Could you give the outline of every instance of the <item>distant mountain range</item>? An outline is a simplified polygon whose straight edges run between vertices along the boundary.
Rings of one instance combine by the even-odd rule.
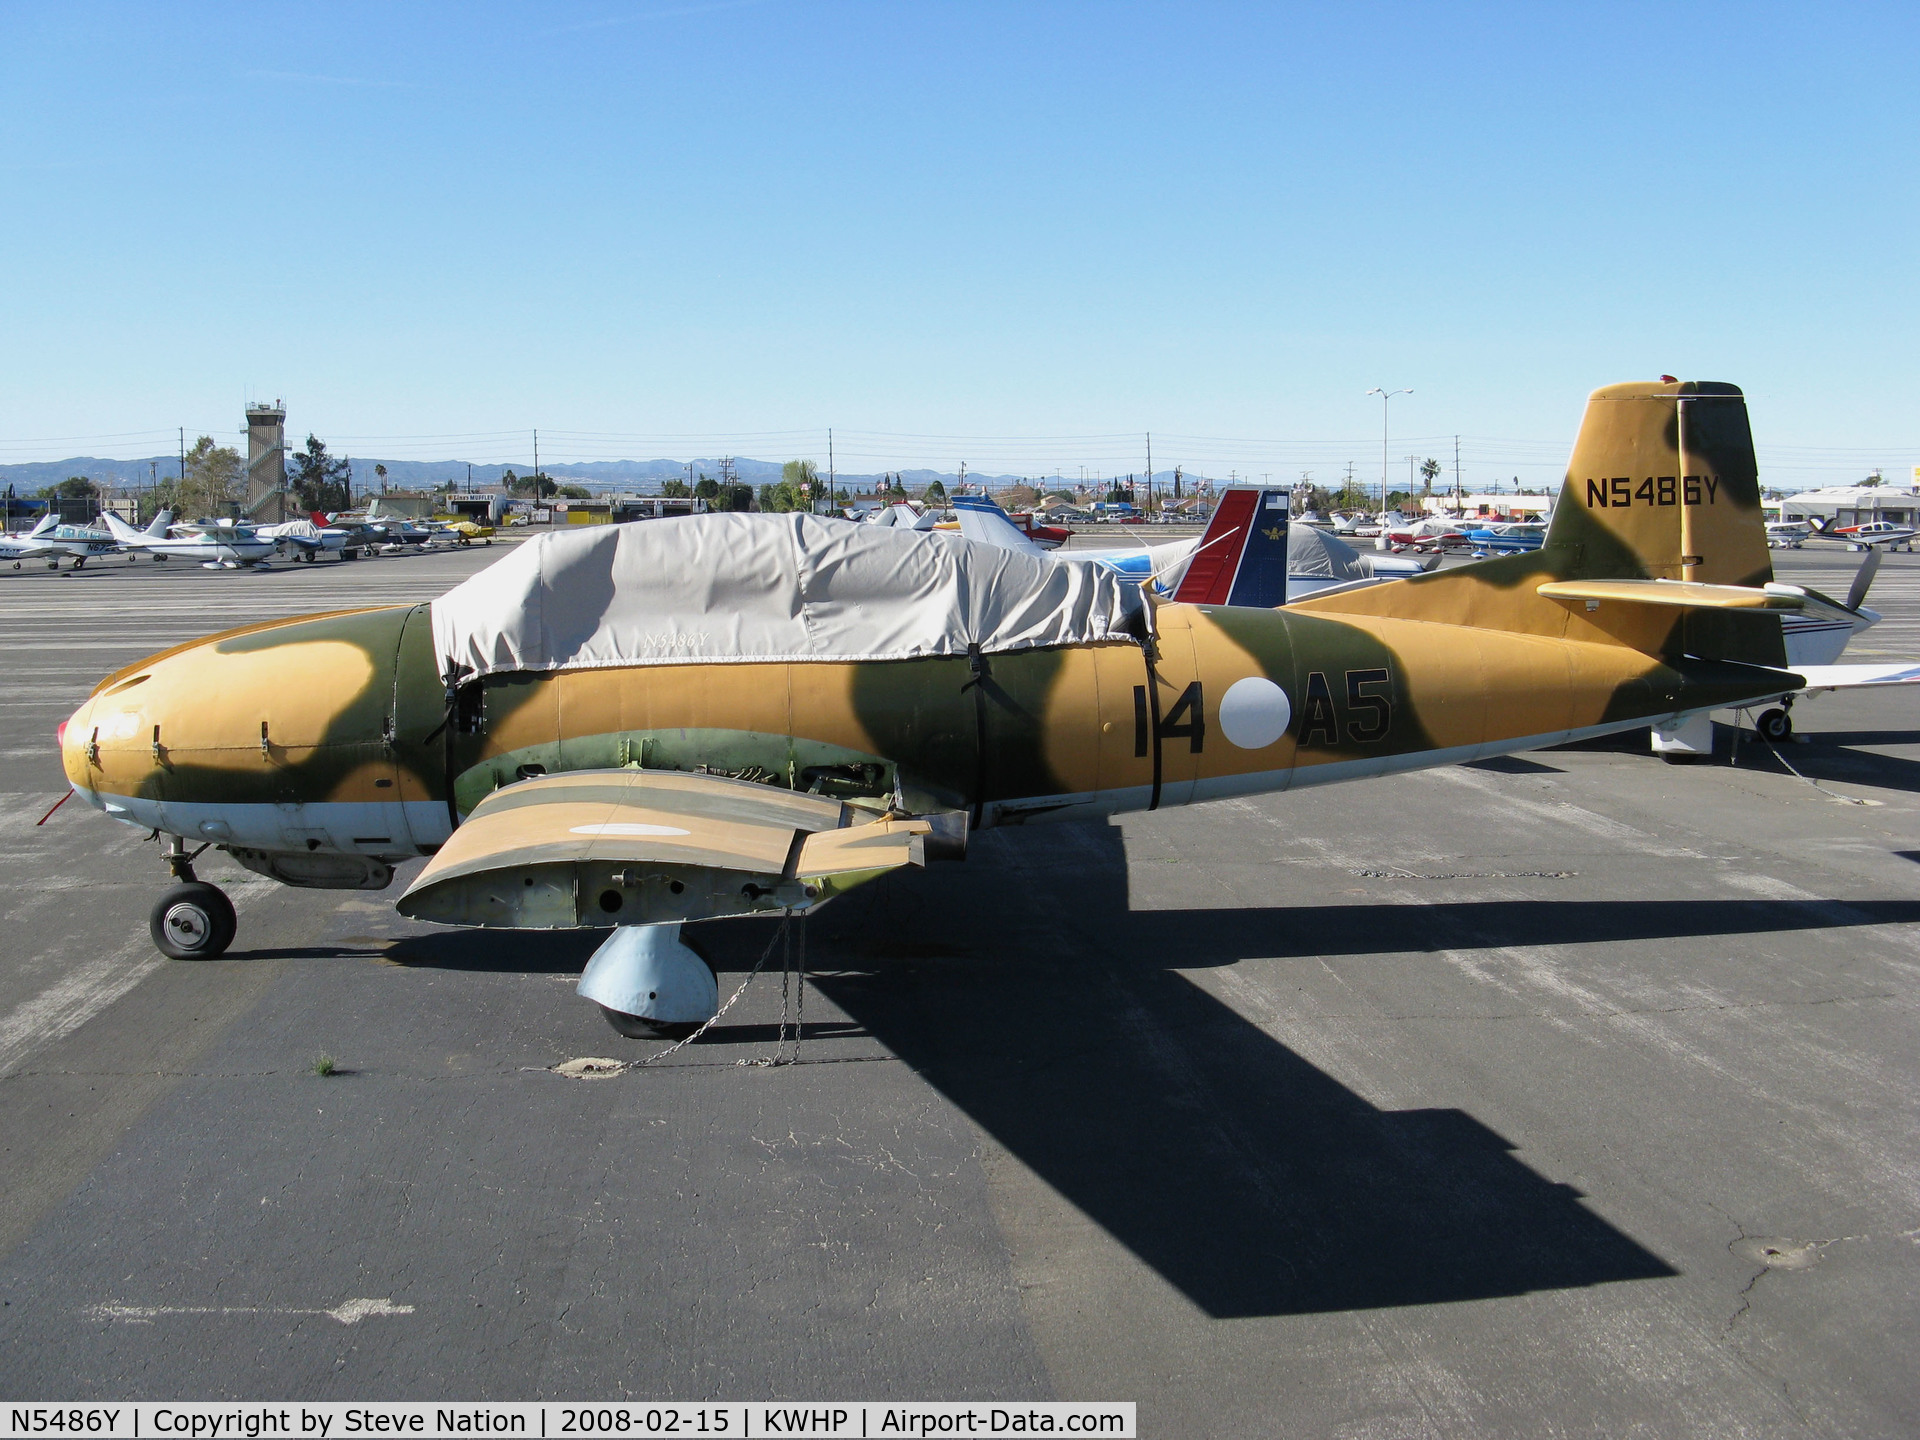
[[[77,457],[56,461],[0,465],[0,491],[11,485],[17,495],[26,496],[73,476],[83,476],[107,488],[140,488],[178,475],[178,457],[170,455],[126,460]],[[542,465],[542,470],[553,479],[596,491],[620,490],[655,494],[666,480],[687,480],[689,464],[695,477],[718,478],[719,459],[707,458],[683,462],[664,459],[641,461],[624,460]],[[529,466],[483,465],[452,461],[429,462],[351,458],[356,487],[377,493],[381,483],[373,467],[386,466],[385,486],[391,490],[429,490],[451,479],[461,486],[499,483],[510,470],[517,475],[528,474]],[[739,481],[755,486],[780,480],[781,463],[736,457],[731,464]],[[955,473],[916,469],[897,472],[908,490],[917,494],[937,479],[949,490],[959,481]],[[878,474],[837,474],[835,483],[851,492],[872,491],[884,478]],[[1024,477],[969,472],[966,482],[1000,490],[1021,482]],[[1167,470],[1154,476],[1155,489],[1171,491],[1173,474]],[[1209,483],[1204,476],[1187,474],[1188,483]]]

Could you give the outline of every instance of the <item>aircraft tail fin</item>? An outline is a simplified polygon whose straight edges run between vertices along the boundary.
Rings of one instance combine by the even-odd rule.
[[[990,497],[983,495],[955,495],[951,502],[959,523],[961,536],[968,540],[1035,555],[1044,554],[1044,550],[1018,529],[1007,515]]]
[[[43,536],[56,528],[59,522],[57,516],[50,508],[48,513],[27,533],[29,538]]]
[[[145,533],[152,538],[165,538],[173,518],[173,511],[169,508],[161,510],[150,524]]]
[[[107,512],[102,516],[111,536],[117,541],[124,543],[128,541],[140,541],[150,538],[146,533],[140,532],[111,512]]]
[[[1596,390],[1590,397],[1545,545],[1563,551],[1572,568],[1564,579],[1656,578],[1755,587],[1773,579],[1745,398],[1737,387],[1723,383],[1662,381],[1619,384]]]
[[[1182,603],[1272,608],[1286,603],[1289,491],[1235,486],[1223,492],[1201,542],[1192,553],[1171,598]]]

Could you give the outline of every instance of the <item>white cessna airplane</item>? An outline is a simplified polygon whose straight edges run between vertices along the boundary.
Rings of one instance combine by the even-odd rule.
[[[200,561],[204,568],[234,568],[261,566],[277,552],[276,541],[259,537],[250,529],[238,526],[211,526],[200,533],[173,538],[168,535],[167,522],[172,516],[164,510],[146,532],[138,531],[112,515],[105,517],[113,538],[128,550],[147,550],[156,561],[175,557]]]

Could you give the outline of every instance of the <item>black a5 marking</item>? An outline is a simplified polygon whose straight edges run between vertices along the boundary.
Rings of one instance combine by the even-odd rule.
[[[1374,744],[1387,738],[1391,727],[1394,706],[1391,671],[1385,667],[1371,667],[1344,671],[1344,739],[1356,744]],[[1300,707],[1298,743],[1302,749],[1313,745],[1340,746],[1343,738],[1343,725],[1334,694],[1325,672],[1315,671],[1308,674]]]

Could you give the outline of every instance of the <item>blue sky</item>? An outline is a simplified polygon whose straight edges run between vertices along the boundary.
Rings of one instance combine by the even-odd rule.
[[[173,426],[232,434],[247,397],[285,397],[292,427],[366,455],[514,459],[536,425],[550,458],[820,454],[834,426],[843,468],[1140,469],[1136,433],[1154,431],[1156,463],[1283,474],[1380,469],[1378,384],[1416,391],[1393,402],[1394,457],[1466,443],[1466,480],[1557,475],[1589,388],[1665,372],[1744,385],[1770,478],[1807,482],[1920,463],[1916,377],[1916,9],[1909,5],[1320,6],[594,2],[540,5],[4,6],[0,15],[0,460],[153,453]]]

